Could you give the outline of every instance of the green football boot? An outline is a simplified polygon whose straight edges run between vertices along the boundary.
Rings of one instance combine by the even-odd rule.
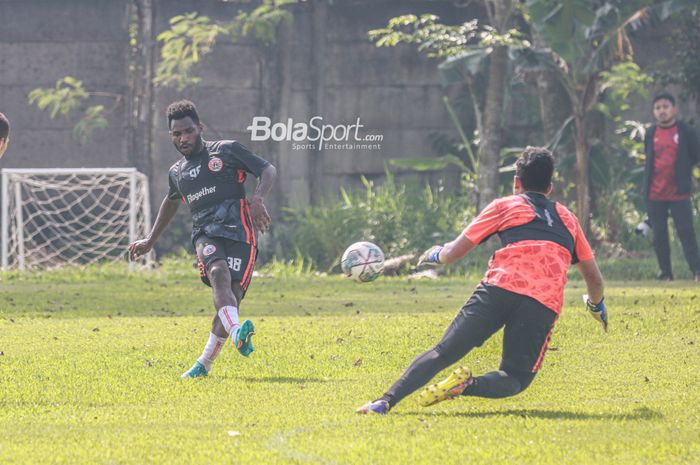
[[[181,375],[181,379],[191,378],[195,378],[204,377],[208,376],[208,372],[202,363],[196,361],[192,367],[187,371]]]
[[[255,328],[253,323],[249,320],[245,320],[242,324],[235,338],[234,342],[239,353],[247,358],[254,350],[252,342],[252,337],[255,333]]]

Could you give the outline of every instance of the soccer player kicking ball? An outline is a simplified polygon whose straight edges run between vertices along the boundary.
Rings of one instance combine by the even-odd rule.
[[[459,360],[475,347],[480,346],[500,328],[504,327],[502,357],[499,369],[474,378],[469,370],[459,367],[445,380],[425,388],[417,399],[421,406],[429,406],[460,395],[493,398],[502,398],[517,395],[529,386],[541,365],[555,323],[563,305],[563,296],[569,264],[576,263],[588,287],[587,308],[607,332],[607,312],[603,300],[603,280],[590,247],[574,214],[561,205],[546,198],[552,189],[553,157],[545,148],[528,147],[517,161],[514,182],[514,195],[497,199],[488,205],[455,240],[442,246],[434,246],[421,256],[419,264],[447,264],[462,258],[476,246],[497,233],[503,246],[491,257],[486,275],[457,315],[438,344],[415,358],[404,373],[383,396],[360,407],[356,412],[385,414],[405,397],[425,385],[439,372]]]
[[[193,221],[192,240],[198,260],[202,281],[212,288],[214,305],[216,310],[209,339],[200,357],[181,378],[196,378],[208,375],[214,362],[229,336],[240,353],[246,357],[253,351],[252,336],[255,330],[252,321],[239,322],[238,308],[251,280],[257,253],[257,231],[266,232],[271,222],[263,200],[271,188],[276,175],[274,166],[251,152],[238,142],[226,140],[206,141],[202,139],[203,128],[193,102],[182,100],[169,105],[166,112],[172,142],[183,157],[169,169],[169,192],[162,203],[152,230],[147,238],[129,244],[129,256],[133,260],[150,251],[175,214],[181,202],[188,204]],[[260,179],[252,198],[247,200],[243,184],[248,172]]]

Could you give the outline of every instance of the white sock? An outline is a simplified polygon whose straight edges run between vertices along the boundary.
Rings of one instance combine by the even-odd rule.
[[[216,336],[214,333],[210,333],[208,341],[201,355],[197,360],[205,367],[207,371],[210,371],[212,365],[215,360],[218,356],[227,339]]]
[[[234,347],[237,347],[237,337],[240,330],[241,329],[240,326],[236,326],[231,332],[230,335],[232,342],[233,340]]]
[[[218,316],[226,331],[228,333],[233,337],[237,332],[240,327],[240,325],[237,307],[233,306],[226,306],[219,309]]]

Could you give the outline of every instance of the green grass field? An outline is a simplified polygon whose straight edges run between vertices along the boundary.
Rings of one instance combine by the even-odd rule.
[[[700,396],[698,387],[700,360],[700,286],[687,281],[661,285],[647,282],[608,284],[606,297],[611,315],[611,331],[606,336],[580,305],[581,282],[569,283],[565,305],[542,370],[529,389],[517,397],[502,400],[464,399],[421,409],[410,396],[386,417],[354,415],[354,408],[382,393],[417,354],[436,342],[477,281],[453,278],[434,282],[384,278],[364,286],[338,278],[308,276],[255,279],[241,313],[257,323],[256,352],[247,360],[229,346],[206,379],[182,381],[178,377],[201,353],[212,315],[209,290],[198,283],[192,270],[167,269],[130,276],[98,270],[28,276],[5,275],[0,283],[0,464],[240,464],[309,463],[336,464],[629,464],[700,464]],[[499,362],[500,333],[462,361],[477,373],[492,370]]]

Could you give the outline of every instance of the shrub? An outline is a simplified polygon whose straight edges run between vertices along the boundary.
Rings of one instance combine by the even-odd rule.
[[[294,259],[300,257],[320,271],[329,271],[339,263],[340,256],[349,244],[362,240],[374,242],[381,247],[387,257],[418,252],[434,244],[451,240],[467,223],[474,213],[474,206],[469,203],[465,194],[449,192],[440,184],[436,187],[417,184],[397,184],[391,173],[387,173],[386,182],[379,186],[363,177],[364,190],[355,191],[340,190],[340,199],[328,195],[318,205],[286,210],[285,216],[277,231],[278,235],[281,259]]]

